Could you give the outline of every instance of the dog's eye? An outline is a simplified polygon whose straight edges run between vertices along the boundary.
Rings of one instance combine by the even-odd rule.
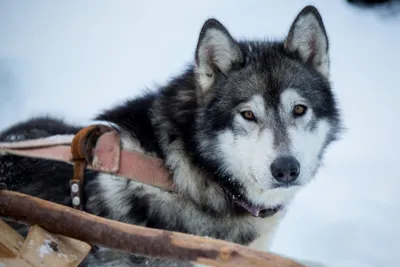
[[[299,117],[299,116],[303,116],[306,112],[307,111],[307,107],[303,105],[296,105],[293,110],[293,112],[294,116]]]
[[[242,115],[244,119],[251,121],[255,121],[255,116],[253,112],[249,110],[245,110],[247,111],[242,111],[241,114]]]

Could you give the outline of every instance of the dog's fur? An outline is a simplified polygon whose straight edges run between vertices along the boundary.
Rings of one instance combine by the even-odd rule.
[[[172,176],[178,192],[171,192],[110,175],[86,171],[85,200],[84,211],[123,222],[227,240],[259,249],[267,246],[278,223],[296,192],[314,178],[327,146],[337,137],[340,127],[340,118],[329,80],[329,67],[328,38],[320,15],[316,8],[307,5],[299,14],[294,21],[285,40],[272,42],[262,41],[236,41],[222,24],[214,19],[207,20],[201,30],[196,50],[194,63],[181,75],[176,77],[165,86],[102,113],[95,119],[115,124],[123,137],[123,148],[163,158]],[[69,195],[69,182],[72,172],[72,166],[58,162],[3,154],[0,158],[0,181],[6,184],[8,188],[69,206],[71,202]],[[35,118],[12,126],[0,134],[0,141],[15,141],[43,137],[58,134],[74,134],[80,129],[53,118]],[[180,263],[127,255],[101,247],[97,252],[88,256],[81,266],[192,266],[188,263]],[[291,182],[278,182],[270,168],[276,160],[283,157],[295,158],[301,167],[298,178]],[[293,111],[296,105],[304,105],[305,113],[297,116]],[[24,235],[27,228],[13,224]]]

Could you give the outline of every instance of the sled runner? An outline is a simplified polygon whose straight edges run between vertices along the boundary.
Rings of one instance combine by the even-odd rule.
[[[65,135],[18,142],[0,143],[0,154],[11,154],[28,157],[34,157],[67,162],[74,165],[74,172],[71,176],[70,187],[72,208],[20,193],[0,188],[0,215],[17,222],[31,225],[28,235],[25,239],[0,219],[0,266],[19,266],[23,267],[50,266],[78,266],[94,246],[98,245],[142,256],[194,262],[211,266],[287,267],[299,267],[304,265],[274,254],[258,251],[237,244],[215,239],[133,225],[107,219],[82,211],[84,201],[83,188],[85,180],[84,174],[85,168],[113,174],[169,190],[174,190],[168,171],[163,167],[163,163],[160,159],[139,153],[121,149],[119,133],[116,129],[102,125],[92,125],[81,130],[75,135]]]

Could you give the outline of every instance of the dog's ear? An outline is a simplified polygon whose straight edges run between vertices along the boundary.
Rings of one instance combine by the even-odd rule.
[[[231,36],[225,27],[220,22],[215,19],[208,19],[204,24],[201,30],[196,50],[195,60],[196,64],[196,77],[203,91],[209,89],[215,80],[217,75],[221,73],[226,77],[232,69],[240,65],[243,61],[243,55],[236,41]]]
[[[285,49],[290,52],[297,52],[303,62],[309,64],[320,73],[327,78],[329,77],[329,43],[325,28],[319,11],[314,6],[306,6],[298,15],[295,19],[289,31],[289,33],[284,43]]]

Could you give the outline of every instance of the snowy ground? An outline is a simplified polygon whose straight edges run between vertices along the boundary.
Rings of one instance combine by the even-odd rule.
[[[85,121],[100,110],[139,93],[144,87],[162,83],[170,76],[178,73],[192,58],[200,27],[207,17],[214,16],[221,20],[235,37],[284,37],[296,13],[306,4],[316,4],[322,14],[331,43],[331,57],[332,79],[344,116],[347,129],[341,141],[332,146],[326,156],[325,165],[314,182],[300,193],[278,231],[272,250],[297,257],[311,259],[342,266],[361,267],[374,266],[385,267],[398,266],[400,259],[400,223],[400,175],[398,170],[400,145],[396,137],[400,134],[397,102],[400,97],[400,87],[395,85],[400,70],[400,18],[385,18],[375,13],[352,8],[344,1],[217,1],[213,0],[191,1],[147,1],[145,5],[137,1],[82,1],[0,1],[0,130],[15,121],[46,113],[65,117],[69,121]]]

